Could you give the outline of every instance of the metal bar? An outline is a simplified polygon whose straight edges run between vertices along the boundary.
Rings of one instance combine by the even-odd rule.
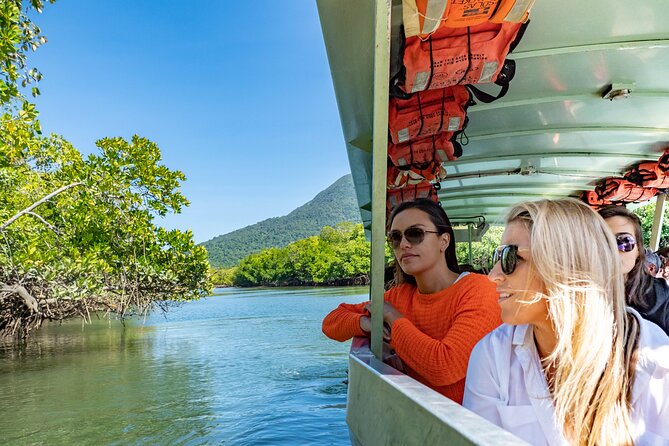
[[[385,235],[387,160],[388,108],[390,46],[391,6],[391,0],[376,0],[374,66],[373,152],[372,202],[371,281],[370,293],[371,297],[372,320],[371,347],[372,351],[377,358],[382,359],[383,343],[383,313],[385,258]]]
[[[481,162],[491,162],[503,160],[509,160],[522,159],[530,157],[558,158],[569,157],[579,157],[617,159],[639,159],[639,153],[609,153],[592,151],[588,152],[582,151],[536,151],[520,152],[512,154],[499,154],[472,156],[464,155],[456,160],[449,161],[446,166],[455,166]],[[647,158],[657,160],[663,154],[652,154]]]
[[[454,181],[466,179],[499,176],[511,176],[520,174],[520,169],[498,169],[494,170],[478,170],[473,172],[453,173],[449,173],[445,179],[441,181],[442,188],[450,186],[443,184],[447,184],[451,181]],[[538,174],[543,174],[594,179],[598,179],[605,176],[611,176],[620,175],[620,171],[601,170],[593,171],[580,171],[572,169],[556,168],[541,168]]]
[[[539,135],[543,135],[551,133],[559,133],[563,134],[574,133],[605,132],[621,132],[625,133],[632,132],[644,132],[653,135],[665,135],[669,134],[669,128],[646,127],[628,126],[595,126],[573,127],[550,127],[546,126],[541,128],[522,130],[504,132],[500,131],[490,133],[474,135],[467,134],[470,141],[488,140],[509,137],[532,136]]]
[[[600,99],[603,97],[599,94],[587,93],[581,94],[546,96],[512,100],[498,101],[491,103],[478,103],[467,108],[467,115],[483,111],[500,109],[512,107],[537,105],[558,102],[572,101],[573,102],[588,102],[593,99]],[[643,97],[656,98],[669,97],[669,91],[661,90],[633,90],[633,97]]]
[[[472,199],[493,198],[499,200],[508,197],[525,197],[529,199],[537,199],[551,197],[559,198],[571,195],[574,192],[579,190],[575,188],[562,191],[554,191],[550,190],[534,192],[529,191],[525,192],[508,192],[503,194],[503,195],[498,192],[494,191],[487,193],[481,193],[463,194],[447,197],[447,202],[450,203],[457,201]]]
[[[660,49],[669,48],[669,40],[665,39],[655,39],[651,40],[643,40],[605,43],[601,44],[595,44],[579,45],[533,50],[515,52],[509,55],[509,57],[516,60],[538,57],[590,52],[596,51],[617,50],[652,49]]]
[[[653,251],[657,251],[659,247],[659,243],[661,235],[666,201],[666,194],[661,194],[657,196],[655,207],[655,212],[652,226],[650,239],[649,246]]]
[[[515,203],[502,203],[496,202],[498,203],[492,203],[482,204],[484,203],[473,205],[462,205],[450,206],[446,203],[444,203],[444,208],[449,216],[451,211],[462,210],[470,210],[470,214],[471,212],[478,213],[475,211],[471,211],[472,208],[488,209],[489,208],[504,208],[511,207]]]
[[[468,223],[467,228],[468,226],[468,262],[470,266],[473,266],[472,244],[472,235],[473,225],[472,223]]]
[[[567,183],[561,184],[556,184],[545,182],[529,182],[525,183],[499,184],[463,186],[450,188],[443,186],[437,195],[441,198],[452,194],[459,195],[465,193],[483,191],[494,191],[520,189],[523,190],[539,188],[549,188],[552,190],[566,190],[570,191],[577,190],[593,190],[595,186],[585,183],[580,182],[571,184]]]

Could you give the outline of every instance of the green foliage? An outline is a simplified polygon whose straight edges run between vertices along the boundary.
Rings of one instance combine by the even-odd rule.
[[[209,253],[209,258],[212,266],[227,268],[237,264],[242,259],[250,254],[272,247],[280,248],[303,238],[318,234],[324,226],[334,226],[341,222],[347,221],[360,222],[360,217],[351,176],[346,175],[318,194],[313,200],[282,217],[271,218],[218,237],[203,243]]]
[[[34,105],[26,101],[20,90],[42,78],[37,70],[26,68],[26,53],[45,42],[38,29],[26,16],[30,8],[40,12],[43,1],[31,0],[24,11],[21,0],[0,0],[0,228],[0,335],[25,335],[45,319],[62,319],[73,315],[90,316],[91,311],[106,310],[122,315],[175,301],[197,298],[210,290],[207,250],[194,244],[192,233],[158,228],[153,221],[155,217],[178,211],[189,203],[178,189],[185,176],[162,165],[159,148],[147,139],[135,135],[130,142],[120,138],[105,138],[96,142],[100,152],[85,159],[74,147],[58,136],[43,137]]]
[[[655,202],[641,207],[634,210],[634,213],[640,218],[642,226],[644,239],[644,246],[649,246],[650,237],[655,210]],[[659,246],[662,247],[669,246],[669,207],[666,207],[664,213],[662,230],[660,236]]]
[[[22,0],[0,0],[0,102],[5,108],[13,102],[22,102],[21,89],[33,84],[31,92],[34,97],[40,93],[36,85],[42,77],[41,73],[35,68],[27,68],[27,54],[29,50],[35,51],[40,45],[46,42],[46,38],[41,35],[41,30],[26,16],[30,9],[40,13],[44,2],[40,0],[29,0],[24,8]],[[56,0],[49,0],[50,4]]]
[[[364,231],[361,224],[343,222],[334,227],[325,226],[318,236],[313,236],[294,242],[283,248],[270,248],[248,256],[242,260],[232,274],[232,284],[239,287],[260,286],[323,285],[362,283],[366,281],[370,266],[370,245],[365,238]]]
[[[218,269],[212,268],[210,273],[211,275],[211,282],[215,285],[213,286],[229,287],[233,286],[233,279],[237,269],[236,266],[232,268],[222,268]]]
[[[499,246],[504,229],[502,226],[491,226],[482,238],[481,242],[472,242],[472,266],[478,270],[483,270],[488,269],[493,250]],[[469,248],[468,243],[456,243],[456,254],[459,264],[469,264]]]
[[[132,310],[145,311],[156,301],[194,299],[210,290],[207,251],[194,243],[192,233],[160,228],[153,223],[154,216],[179,211],[187,202],[179,190],[183,175],[160,164],[160,151],[154,143],[135,135],[130,143],[120,138],[103,139],[97,142],[101,153],[84,159],[72,146],[60,138],[54,136],[47,138],[38,138],[24,148],[1,146],[3,155],[13,153],[6,166],[0,167],[0,220],[6,227],[0,231],[0,283],[21,284],[42,303],[51,302],[51,307],[40,312],[43,317],[56,318],[69,315],[75,301],[86,299],[86,309],[108,309],[123,315]],[[23,211],[58,189],[63,191],[23,215]],[[57,311],[59,300],[67,301],[67,310],[64,315]],[[11,217],[22,215],[8,225]]]

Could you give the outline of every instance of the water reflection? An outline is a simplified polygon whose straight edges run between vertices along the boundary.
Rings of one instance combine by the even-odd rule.
[[[159,353],[164,347],[155,336],[152,328],[134,324],[123,327],[120,322],[95,321],[84,328],[80,322],[46,326],[22,348],[17,350],[4,346],[0,360],[0,376],[2,380],[0,391],[0,429],[6,442],[38,444],[69,443],[89,444],[94,440],[105,444],[150,443],[172,443],[171,439],[180,439],[179,444],[207,434],[212,428],[213,411],[209,404],[211,387],[206,385],[213,373],[206,365],[195,368],[188,366],[188,357],[177,358]]]
[[[348,345],[328,341],[319,330],[322,317],[340,302],[366,300],[367,288],[316,289],[290,289],[218,290],[213,297],[175,309],[165,316],[157,315],[122,325],[119,321],[96,320],[90,325],[82,326],[81,322],[47,325],[21,349],[0,346],[0,436],[5,444],[290,444],[347,444],[348,436],[344,418]]]

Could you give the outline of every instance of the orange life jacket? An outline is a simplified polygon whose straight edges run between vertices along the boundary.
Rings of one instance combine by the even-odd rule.
[[[664,153],[660,158],[657,163],[657,166],[659,170],[665,173],[669,173],[669,148],[665,149]]]
[[[392,165],[387,167],[387,187],[389,190],[402,188],[415,185],[426,182],[439,181],[446,177],[446,172],[443,166],[439,163],[433,163],[430,168],[417,172],[411,169],[401,169]]]
[[[513,50],[521,38],[528,23],[494,23],[486,22],[479,25],[465,28],[454,28],[442,27],[425,41],[416,36],[407,38],[403,47],[402,65],[391,81],[391,91],[394,96],[403,97],[408,94],[430,89],[437,89],[460,84],[478,84],[495,82],[506,88],[498,97],[503,96],[515,72],[515,61],[506,59],[509,52]]]
[[[420,198],[431,198],[433,201],[438,202],[437,190],[434,185],[427,182],[423,182],[418,184],[397,189],[389,190],[387,192],[387,211],[391,212],[394,207],[405,201],[411,201]]]
[[[588,203],[596,205],[622,203],[640,202],[649,200],[655,196],[659,191],[655,188],[648,188],[640,186],[623,178],[608,177],[600,181],[595,188],[595,190],[587,193],[587,199]]]
[[[425,91],[412,96],[408,99],[391,98],[389,105],[389,132],[393,144],[398,144],[437,134],[441,132],[455,132],[462,129],[466,126],[466,109],[471,104],[470,94],[464,86],[453,86],[446,89]]]
[[[388,187],[400,185],[415,184],[411,181],[419,180],[430,181],[439,181],[445,178],[446,174],[442,164],[456,159],[462,155],[462,147],[455,139],[456,134],[448,132],[434,135],[411,142],[399,144],[389,144],[388,151],[388,156],[393,169],[391,174],[389,169],[388,182]]]
[[[487,21],[496,23],[509,22],[526,22],[534,0],[403,0],[403,22],[407,36],[418,36],[424,38],[436,31],[440,27],[464,27],[477,25]]]
[[[650,188],[665,189],[669,188],[669,173],[661,168],[659,162],[642,162],[632,167],[625,175],[625,179],[643,187]]]

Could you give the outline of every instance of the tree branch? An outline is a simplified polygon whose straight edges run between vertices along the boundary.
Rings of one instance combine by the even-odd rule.
[[[67,190],[76,186],[82,185],[84,184],[80,182],[76,182],[62,187],[48,195],[44,197],[27,208],[21,211],[12,217],[8,220],[0,227],[0,231],[4,231],[6,228],[23,215],[30,213],[34,209],[55,196]]]
[[[25,212],[26,215],[30,215],[33,216],[38,219],[50,229],[57,234],[59,234],[59,232],[56,227],[47,222],[45,219],[36,213],[28,211],[29,212]]]
[[[0,282],[0,291],[5,292],[12,294],[18,294],[24,301],[27,307],[36,313],[38,311],[39,307],[36,299],[28,293],[28,292],[23,286],[19,285],[10,286]]]

